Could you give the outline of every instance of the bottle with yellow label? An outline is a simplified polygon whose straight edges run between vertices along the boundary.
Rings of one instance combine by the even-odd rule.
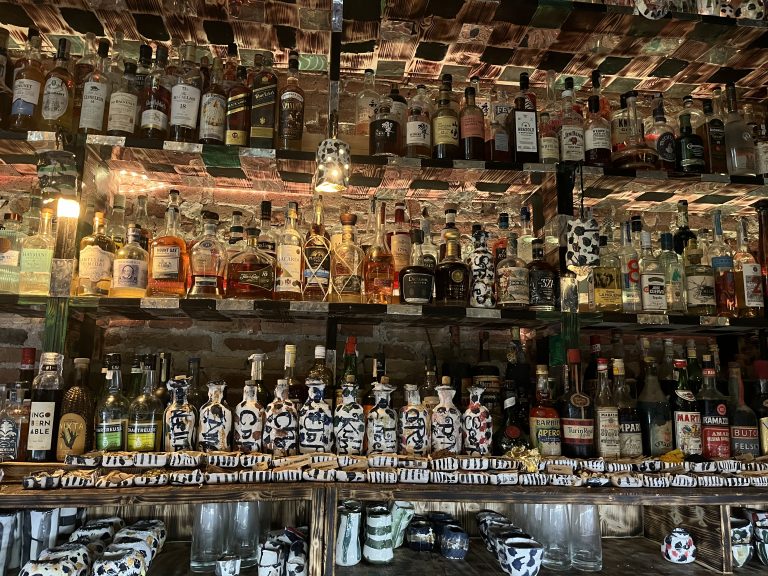
[[[74,363],[74,376],[72,384],[64,393],[56,447],[56,459],[63,462],[67,455],[80,455],[91,449],[93,429],[92,425],[94,414],[94,402],[93,395],[88,382],[90,360],[86,358],[75,358]]]
[[[128,410],[127,449],[131,451],[146,452],[160,450],[161,446],[162,432],[161,420],[164,412],[162,403],[155,395],[156,354],[147,354],[142,357],[143,375],[143,381],[142,392],[131,403]]]
[[[446,159],[451,160],[459,158],[459,120],[457,112],[451,106],[452,76],[444,73],[438,101],[438,108],[432,118],[432,157],[438,159]]]

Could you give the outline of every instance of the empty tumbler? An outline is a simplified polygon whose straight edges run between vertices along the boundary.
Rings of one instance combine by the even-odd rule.
[[[601,529],[598,505],[572,505],[570,519],[571,561],[573,568],[583,571],[600,571],[602,567]]]

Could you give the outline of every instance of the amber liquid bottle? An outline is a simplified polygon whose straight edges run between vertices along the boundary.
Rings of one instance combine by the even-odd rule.
[[[30,45],[25,65],[16,71],[13,87],[13,99],[9,121],[10,130],[22,132],[32,130],[36,127],[41,111],[42,90],[45,78],[42,68],[40,52],[41,39],[38,35],[30,39]]]
[[[280,91],[279,102],[279,124],[278,145],[280,149],[301,150],[304,121],[304,108],[305,102],[304,91],[299,84],[299,72],[298,52],[291,50],[289,60],[289,71],[285,87]]]
[[[68,55],[68,41],[62,37],[59,41],[56,59],[56,67],[51,70],[46,77],[42,98],[42,108],[39,126],[42,131],[54,131],[61,129],[71,133],[73,130],[74,80],[67,67]]]
[[[226,124],[227,98],[222,82],[222,63],[219,57],[214,58],[209,88],[202,97],[200,122],[199,141],[204,144],[224,144]]]
[[[170,80],[165,71],[168,55],[167,47],[159,45],[156,51],[155,63],[150,73],[145,80],[144,88],[140,96],[141,111],[140,116],[140,137],[144,138],[165,140],[168,135],[168,127],[171,104]]]
[[[247,70],[245,66],[238,66],[237,71],[237,78],[238,80],[230,90],[228,95],[226,113],[226,135],[225,144],[229,145],[244,146],[248,145],[249,134],[250,130],[251,100],[251,90],[246,86]]]
[[[472,86],[465,88],[465,105],[460,114],[460,133],[461,137],[459,146],[465,160],[485,160],[484,125],[484,117],[482,109],[475,104],[475,90]]]
[[[461,259],[461,254],[458,229],[447,229],[445,233],[445,256],[437,266],[435,272],[436,304],[447,306],[467,306],[469,294],[470,274],[468,267]]]
[[[549,387],[548,377],[549,367],[545,365],[536,365],[536,375],[537,379],[534,404],[530,410],[529,422],[530,430],[530,439],[534,448],[538,448],[541,456],[560,456],[562,452],[561,431],[561,421],[557,410],[553,404]]]
[[[459,157],[459,123],[458,116],[455,110],[451,108],[451,75],[444,74],[439,96],[438,108],[432,119],[432,157],[436,159],[443,159],[452,160]]]
[[[196,46],[190,43],[184,46],[183,62],[175,83],[171,91],[171,102],[169,140],[176,142],[195,142],[197,134],[202,86],[202,78],[195,62]]]
[[[255,72],[251,88],[250,146],[257,148],[274,148],[276,128],[276,122],[278,117],[277,104],[277,90],[278,80],[272,68],[272,54],[267,54],[266,56],[256,55],[254,61]]]

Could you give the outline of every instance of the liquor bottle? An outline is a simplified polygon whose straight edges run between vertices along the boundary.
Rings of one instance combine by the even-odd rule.
[[[328,301],[331,290],[331,254],[330,239],[323,222],[323,203],[322,196],[318,196],[314,203],[314,219],[306,236],[303,247],[302,278],[302,296],[304,300]]]
[[[302,249],[304,242],[296,227],[298,206],[297,202],[288,202],[284,228],[279,237],[276,252],[276,267],[275,300],[300,300],[302,284]]]
[[[688,204],[687,200],[680,200],[677,204],[677,221],[676,230],[674,234],[674,249],[676,253],[682,256],[687,245],[691,239],[697,239],[696,235],[689,227],[688,208]]]
[[[444,206],[445,223],[441,233],[438,262],[444,258],[445,254],[445,235],[448,230],[457,230],[455,223],[458,209],[458,204],[447,202]]]
[[[143,385],[144,375],[142,360],[143,356],[139,354],[135,353],[132,359],[130,374],[127,386],[124,392],[127,399],[131,401],[141,394]]]
[[[722,115],[721,102],[719,97],[715,100],[705,98],[702,102],[704,114],[703,137],[705,152],[705,166],[708,173],[727,173],[728,170],[726,156],[725,135],[725,127]]]
[[[21,229],[21,215],[14,212],[5,213],[0,228],[0,293],[13,294],[18,294],[20,270],[19,266],[22,243],[26,236]]]
[[[529,309],[535,311],[556,311],[559,301],[559,275],[555,267],[544,260],[543,240],[537,238],[532,241],[532,259],[527,265],[529,276]]]
[[[29,388],[29,382],[16,382],[10,386],[6,408],[8,416],[15,421],[18,429],[18,433],[15,447],[16,453],[15,459],[20,462],[27,461],[28,457],[27,444],[28,446],[30,415],[30,400],[23,400],[25,393],[25,387]]]
[[[237,81],[230,89],[227,96],[226,113],[226,132],[225,145],[247,146],[249,141],[251,108],[251,89],[246,85],[247,79],[247,68],[244,66],[237,66]]]
[[[755,135],[756,165],[756,174],[765,176],[768,172],[768,126],[765,121],[765,119],[762,120],[754,131]]]
[[[190,357],[188,360],[187,377],[189,380],[189,386],[187,398],[190,404],[198,411],[208,400],[208,385],[209,379],[201,366],[201,359],[198,357]]]
[[[626,380],[623,360],[618,358],[613,360],[614,392],[614,399],[618,408],[619,436],[619,449],[621,458],[635,458],[643,455],[643,438],[640,412],[637,401],[634,397]],[[655,385],[658,386],[658,380]]]
[[[411,237],[411,251],[410,264],[399,271],[400,303],[421,305],[432,303],[434,287],[434,272],[429,268],[425,266],[425,259],[422,251],[423,231],[418,229],[412,229],[410,233]]]
[[[599,235],[599,262],[593,269],[595,309],[599,312],[622,312],[622,286],[623,278],[621,272],[621,262],[611,239],[610,244],[608,235]]]
[[[398,120],[393,108],[394,103],[389,95],[382,97],[378,102],[375,110],[375,114],[370,126],[369,135],[369,154],[375,156],[399,156],[402,150],[400,144],[402,127]]]
[[[369,134],[369,126],[375,115],[375,108],[379,99],[379,95],[375,88],[375,72],[371,69],[365,69],[364,83],[363,87],[357,94],[355,98],[356,106],[355,116],[356,118],[356,134],[366,136]]]
[[[237,83],[237,72],[239,61],[237,43],[229,43],[227,46],[227,56],[224,65],[222,78],[225,91],[228,93],[231,88]]]
[[[160,352],[159,355],[160,366],[159,371],[159,379],[155,390],[155,394],[164,406],[168,405],[171,399],[171,392],[169,389],[168,384],[172,379],[173,360],[171,352]]]
[[[148,296],[183,297],[186,292],[185,286],[189,264],[186,243],[177,229],[177,220],[180,212],[176,206],[179,194],[178,190],[171,190],[169,194],[169,202],[165,218],[165,230],[152,240],[149,253]]]
[[[342,240],[332,251],[331,260],[332,293],[331,298],[333,302],[360,303],[362,294],[363,266],[365,255],[355,240],[355,235],[357,216],[345,211],[340,218],[343,229]]]
[[[409,100],[407,122],[405,127],[406,141],[405,155],[414,158],[432,158],[432,133],[431,129],[432,107],[426,88],[423,84],[418,84],[416,94]],[[358,96],[358,103],[360,96],[361,92]]]
[[[716,311],[715,300],[715,284],[712,267],[702,263],[702,251],[698,246],[695,238],[688,242],[685,252],[685,267],[687,302],[687,311],[689,315],[697,315],[701,316],[714,315]]]
[[[698,358],[696,343],[694,339],[688,339],[686,342],[686,364],[688,383],[689,387],[695,395],[701,390],[703,376],[701,367],[699,363]]]
[[[531,440],[525,429],[529,426],[523,420],[524,416],[520,409],[516,389],[512,387],[504,389],[503,414],[503,420],[502,425],[498,427],[496,431],[493,435],[493,454],[499,456],[504,456],[511,450],[515,448],[522,448],[527,449],[531,448]]]
[[[409,265],[412,245],[410,231],[410,222],[406,222],[405,207],[405,202],[397,202],[395,206],[395,226],[393,231],[387,233],[387,242],[392,254],[394,269],[394,275],[393,280],[395,293],[399,294],[400,285],[399,282],[399,275],[401,270]]]
[[[508,243],[508,237],[511,232],[510,229],[509,214],[506,212],[500,212],[498,216],[498,230],[491,244],[492,262],[495,269],[506,256],[506,250]],[[515,233],[515,237],[517,238],[517,233]]]
[[[271,201],[261,201],[261,223],[258,241],[258,248],[275,259],[276,253],[277,235],[272,231],[271,218],[272,220],[272,206]]]
[[[684,267],[679,256],[673,251],[674,241],[671,232],[663,232],[660,236],[661,251],[658,256],[658,260],[664,275],[665,283],[666,306],[668,312],[677,313],[686,313],[686,305],[685,274]]]
[[[299,379],[295,375],[296,354],[297,354],[296,346],[292,344],[285,344],[284,369],[284,378],[287,382],[288,388],[288,398],[293,401],[295,405],[300,406],[305,402],[308,396],[307,389]]]
[[[225,297],[259,300],[273,300],[275,281],[275,259],[258,248],[258,228],[247,228],[248,239],[246,246],[228,261],[225,280]]]
[[[420,224],[421,226],[423,241],[422,250],[424,258],[424,266],[434,272],[434,271],[439,260],[439,249],[432,239],[431,224],[427,208],[425,206],[422,210],[422,215]]]
[[[498,307],[505,308],[523,310],[528,308],[530,302],[529,273],[526,263],[517,255],[518,249],[517,235],[511,232],[508,237],[506,249],[506,256],[501,260],[496,268],[496,281],[495,290]]]
[[[127,421],[129,404],[122,392],[121,371],[121,355],[116,353],[106,354],[105,393],[98,402],[96,408],[95,449],[105,451],[122,451],[126,449]]]
[[[258,400],[258,386],[256,380],[247,380],[244,385],[242,401],[237,404],[233,412],[234,419],[233,426],[233,449],[240,452],[249,453],[260,453],[262,449],[262,437],[265,413],[262,405]]]
[[[573,92],[573,79],[569,77],[565,79],[565,89],[562,93],[562,105],[561,112],[562,124],[560,130],[560,156],[562,161],[579,162],[584,162],[585,158],[584,137],[584,126],[582,116],[574,111]]]
[[[152,52],[152,47],[146,44],[141,44],[139,47],[139,54],[138,63],[134,80],[135,80],[135,86],[138,94],[141,95],[146,84],[146,78],[151,74]]]
[[[643,312],[666,312],[667,308],[666,285],[666,280],[663,267],[651,248],[651,237],[649,231],[645,230],[642,233],[642,249],[641,256],[638,263],[640,276],[641,304]]]
[[[270,403],[274,400],[274,394],[265,384],[263,376],[264,365],[267,355],[262,353],[256,353],[251,355],[247,358],[250,365],[250,378],[248,381],[255,387],[256,393],[262,405],[266,405]]]
[[[728,365],[729,373],[729,394],[731,401],[728,412],[728,417],[730,422],[731,456],[736,457],[750,455],[757,457],[761,454],[760,447],[759,431],[758,427],[759,423],[755,412],[744,403],[744,387],[741,375],[741,369],[738,363],[732,362]]]
[[[55,63],[55,67],[46,75],[43,89],[39,128],[45,131],[52,131],[63,130],[70,133],[74,131],[73,117],[75,81],[68,67],[69,53],[69,40],[60,37],[58,44]]]
[[[21,244],[18,292],[22,295],[38,295],[47,296],[49,292],[53,251],[55,247],[55,238],[52,234],[53,213],[48,209],[41,211],[41,218],[37,234],[23,238]]]
[[[549,367],[545,365],[536,365],[536,378],[535,401],[530,411],[529,421],[530,431],[530,440],[533,448],[538,448],[540,454],[545,457],[560,456],[562,452],[561,423],[560,416],[554,406],[551,397],[551,392],[549,388]]]
[[[156,355],[147,353],[143,358],[143,370],[142,377],[143,381],[141,393],[129,404],[127,424],[127,450],[142,452],[156,451],[162,449],[162,420],[164,408],[161,402],[155,395]]]
[[[36,376],[35,369],[35,365],[36,349],[32,347],[24,347],[21,351],[21,359],[19,367],[18,381],[25,383],[25,388],[29,389],[32,382]]]
[[[660,93],[656,99],[653,115],[654,123],[644,136],[647,146],[655,150],[659,156],[661,170],[671,171],[675,171],[677,163],[676,159],[675,138],[673,127],[667,123],[665,114],[663,98]]]
[[[496,304],[494,281],[496,273],[493,263],[493,256],[488,246],[488,232],[483,230],[481,225],[473,225],[473,229],[477,227],[473,232],[474,242],[474,249],[470,255],[469,262],[471,277],[469,303],[471,307],[480,308],[494,308]]]
[[[394,259],[386,243],[385,226],[386,203],[381,202],[379,206],[379,216],[377,222],[375,237],[372,244],[366,252],[363,269],[366,299],[368,304],[390,304],[392,299],[394,272]]]
[[[600,109],[601,103],[599,96],[595,95],[589,97],[588,102],[588,116],[586,121],[584,134],[585,158],[585,165],[590,166],[606,167],[611,165],[611,143],[610,132],[611,126],[610,121],[603,116]]]
[[[703,357],[703,376],[701,389],[697,396],[698,407],[701,415],[702,456],[708,459],[720,459],[731,458],[731,444],[728,415],[727,398],[718,391],[715,385],[715,371],[711,356],[706,353]]]
[[[163,434],[164,438],[163,447],[164,451],[173,452],[194,449],[194,441],[197,436],[197,411],[188,401],[188,396],[189,381],[184,377],[178,377],[167,382],[173,399],[165,409],[163,416]]]
[[[104,232],[104,216],[102,212],[96,212],[94,216],[94,233],[82,239],[80,243],[79,266],[79,295],[106,296],[111,286],[113,263],[116,250],[114,243]]]
[[[276,126],[279,117],[278,108],[278,80],[273,68],[273,56],[271,52],[263,54],[255,54],[254,59],[254,73],[251,84],[251,109],[249,146],[256,148],[275,148]]]
[[[644,136],[642,119],[637,110],[637,92],[633,90],[624,94],[626,102],[626,116],[622,115],[619,118],[619,133],[623,135],[613,141],[612,162],[615,168],[620,168],[640,170],[651,170],[658,169],[660,162],[659,154],[654,147],[647,144]]]
[[[74,94],[72,124],[73,130],[79,126],[79,120],[82,108],[83,92],[85,79],[94,69],[96,64],[95,41],[95,34],[88,31],[83,39],[83,53],[82,57],[78,59],[74,66]]]
[[[171,90],[171,107],[169,123],[169,140],[176,142],[196,142],[202,87],[202,78],[195,62],[196,47],[193,43],[189,42],[184,45],[182,63],[176,75],[175,82]]]
[[[229,261],[246,247],[245,234],[245,230],[243,226],[243,213],[239,210],[234,210],[232,213],[232,217],[229,231],[229,235],[226,241],[227,260]]]
[[[56,443],[59,436],[59,430],[62,398],[63,394],[62,387],[61,365],[63,361],[62,355],[52,352],[41,354],[40,371],[32,382],[28,437],[26,445],[27,460],[31,462],[53,462],[56,458]]]
[[[527,205],[520,208],[520,229],[518,239],[518,254],[521,259],[526,262],[530,262],[532,259],[532,243],[536,236],[534,235],[533,226],[531,220],[531,212]]]
[[[37,195],[29,195],[29,208],[22,216],[22,225],[21,229],[28,237],[38,233],[40,222],[42,206],[42,197]]]
[[[443,74],[441,87],[439,92],[438,107],[432,118],[432,158],[451,160],[460,158],[459,137],[459,118],[457,113],[451,106],[452,78],[450,74]]]
[[[93,440],[94,399],[89,384],[89,366],[90,360],[86,358],[75,358],[74,363],[74,373],[72,383],[64,392],[61,407],[56,449],[56,461],[63,462],[68,455],[80,455],[90,450]]]
[[[91,73],[86,76],[83,84],[82,101],[79,123],[79,132],[83,134],[102,134],[106,128],[109,103],[112,90],[112,80],[109,73],[110,62],[108,58],[110,45],[108,40],[103,39],[98,42],[98,58],[96,66]]]
[[[591,398],[595,398],[598,390],[598,367],[599,361],[602,357],[601,349],[602,351],[601,336],[593,334],[589,337],[590,347],[590,356],[582,376],[583,388],[583,392]]]
[[[190,253],[191,282],[186,298],[223,298],[224,277],[227,264],[226,255],[226,247],[217,237],[217,229],[219,218],[216,213],[206,211],[202,213],[204,225],[203,233],[195,242]]]
[[[610,123],[612,117],[610,101],[601,93],[601,73],[598,69],[592,71],[591,75],[592,91],[592,96],[596,96],[598,98],[599,106],[599,115]]]
[[[121,194],[114,194],[113,199],[113,204],[110,216],[105,230],[105,234],[112,239],[117,250],[125,246],[127,231],[125,224],[125,195]]]
[[[728,173],[732,175],[754,175],[756,171],[756,159],[755,146],[750,129],[738,111],[735,83],[729,82],[726,87],[727,114],[725,120],[725,144]]]
[[[436,304],[450,306],[466,306],[468,302],[470,285],[470,272],[467,266],[461,259],[459,240],[460,235],[457,229],[450,228],[445,231],[445,255],[437,266],[435,272]]]
[[[510,160],[519,164],[539,162],[539,139],[536,112],[536,100],[535,95],[530,89],[528,73],[520,73],[520,91],[514,101],[514,108],[507,113],[504,128],[508,134],[510,154]]]
[[[581,376],[580,353],[578,349],[569,349],[567,353],[568,365],[568,378],[571,390],[564,400],[560,415],[563,431],[562,444],[563,456],[588,458],[595,456],[595,411],[592,399],[581,391]],[[610,428],[617,428],[618,420],[617,415]],[[616,410],[614,405],[611,414]],[[616,434],[614,440],[618,439]]]
[[[210,83],[208,89],[202,96],[200,108],[200,120],[199,141],[204,144],[224,144],[228,110],[227,96],[223,86],[223,69],[221,59],[215,56],[213,63]]]
[[[768,453],[768,360],[755,360],[753,364],[754,372],[758,382],[758,394],[754,397],[752,407],[758,419],[760,450],[760,454],[764,456]]]
[[[676,171],[688,174],[699,174],[706,171],[706,164],[704,142],[701,136],[693,132],[691,117],[691,113],[685,113],[680,115],[679,120],[680,134],[675,140]]]
[[[730,247],[723,239],[722,220],[721,210],[715,210],[713,214],[714,224],[714,240],[709,248],[709,256],[714,276],[715,290],[716,311],[718,316],[733,317],[737,315],[736,289],[734,267],[734,261]]]
[[[737,250],[733,257],[736,292],[736,299],[739,317],[748,318],[764,316],[763,283],[761,270],[754,257],[748,249],[748,219],[743,217],[739,221]]]
[[[686,365],[686,360],[677,358],[674,362],[674,371],[676,382],[676,386],[670,401],[674,424],[674,446],[686,455],[701,454],[702,450],[701,423],[701,414],[693,392],[689,386]]]
[[[299,78],[299,67],[298,52],[291,50],[289,56],[288,73],[285,86],[280,90],[279,99],[278,146],[281,149],[301,150],[301,145],[304,123],[304,90],[300,87]]]
[[[485,391],[483,398],[485,403],[493,417],[500,418],[502,412],[500,395],[501,389],[501,378],[499,368],[490,358],[490,350],[488,344],[490,334],[486,331],[478,332],[479,340],[478,360],[471,369],[472,378],[471,387],[479,388]],[[461,405],[466,406],[469,399],[469,392],[468,388],[461,391]]]
[[[597,364],[597,387],[594,402],[594,412],[595,416],[594,427],[596,452],[599,457],[614,459],[620,457],[620,436],[619,409],[611,388],[611,383],[608,376],[608,361],[604,358],[599,358]]]
[[[168,129],[171,106],[171,99],[172,79],[166,72],[166,68],[168,56],[168,48],[159,44],[156,49],[155,61],[149,74],[145,81],[144,88],[140,96],[141,107],[139,136],[143,138],[165,140],[168,136]]]
[[[233,414],[226,401],[225,396],[226,381],[210,381],[208,385],[208,401],[199,409],[199,421],[197,437],[197,446],[199,450],[207,452],[216,451],[227,451],[231,449],[233,424]]]
[[[0,428],[3,432],[3,440],[0,444],[0,461],[4,462],[17,460],[19,455],[19,444],[21,429],[21,424],[16,415],[11,412],[10,405],[7,399],[7,395],[6,384],[0,385]]]
[[[42,69],[40,49],[41,45],[41,39],[39,35],[29,37],[26,56],[21,63],[17,61],[14,71],[12,104],[8,122],[10,130],[22,132],[34,129],[38,125],[41,113],[41,101],[42,91],[45,80],[45,74]]]
[[[137,64],[129,61],[124,64],[124,73],[119,82],[113,86],[113,90],[110,96],[107,121],[107,134],[115,136],[134,136],[136,125],[138,101],[138,93],[135,78]]]
[[[640,413],[642,434],[643,450],[643,455],[657,456],[662,455],[673,449],[673,435],[672,414],[669,399],[660,386],[655,360],[648,356],[645,360],[645,383],[637,403],[638,412]]]
[[[114,260],[112,282],[109,292],[109,297],[122,298],[141,298],[146,296],[148,280],[148,253],[139,245],[140,235],[140,229],[130,225],[127,237],[128,243],[117,251]]]

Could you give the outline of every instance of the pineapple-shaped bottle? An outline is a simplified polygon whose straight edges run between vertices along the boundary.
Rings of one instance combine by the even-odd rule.
[[[361,455],[363,451],[363,445],[365,437],[365,421],[363,407],[356,401],[358,389],[354,375],[346,375],[342,388],[342,401],[336,408],[334,415],[334,429],[336,453],[340,455]]]
[[[263,446],[265,453],[269,453],[276,457],[284,457],[298,454],[298,415],[293,402],[288,399],[288,379],[279,379],[275,388],[275,399],[269,405],[266,411],[263,438]]]
[[[244,385],[243,400],[235,407],[234,416],[234,449],[245,453],[262,452],[262,438],[264,419],[264,409],[258,401],[258,386],[256,380],[247,380]]]
[[[433,410],[431,416],[431,431],[432,453],[446,450],[457,455],[461,453],[462,440],[461,427],[461,414],[452,401],[455,391],[451,386],[446,384],[446,380],[450,381],[450,377],[443,377],[443,384],[436,388],[440,402]]]
[[[309,378],[305,381],[308,388],[308,397],[299,412],[299,450],[301,454],[306,454],[318,452],[330,452],[333,444],[333,421],[331,409],[324,399],[325,384],[322,380]]]
[[[210,381],[208,385],[208,401],[200,408],[200,424],[198,428],[198,449],[204,451],[226,451],[231,449],[233,418],[232,412],[223,396],[227,384],[223,381]]]
[[[473,235],[475,246],[470,256],[471,280],[469,302],[471,307],[480,308],[495,308],[496,300],[494,293],[494,285],[495,275],[493,255],[487,244],[489,234],[478,225],[473,225]]]
[[[382,376],[379,382],[374,385],[374,407],[367,416],[367,454],[384,453],[397,453],[397,414],[390,406],[390,396],[394,389],[390,386],[388,377]]]
[[[492,445],[492,416],[487,407],[481,404],[481,398],[484,388],[477,386],[469,387],[470,396],[467,408],[462,416],[462,433],[464,453],[473,456],[485,456],[490,454]]]
[[[430,452],[430,440],[431,432],[429,412],[421,401],[418,386],[414,384],[405,384],[406,405],[401,408],[398,421],[399,450],[401,454],[420,456],[427,456]]]
[[[190,381],[187,377],[177,377],[166,384],[171,394],[171,401],[164,411],[164,443],[166,451],[173,452],[193,449],[197,424],[197,412],[188,400]]]

